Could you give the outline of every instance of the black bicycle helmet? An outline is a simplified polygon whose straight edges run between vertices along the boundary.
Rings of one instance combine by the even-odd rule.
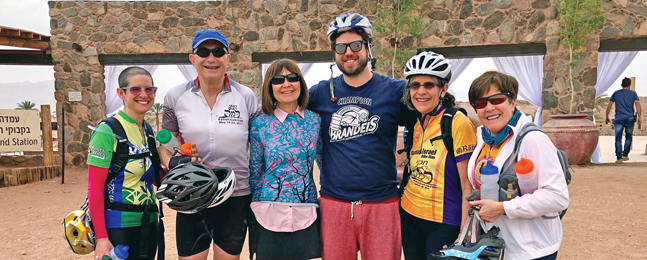
[[[167,204],[171,209],[186,213],[195,213],[213,205],[215,200],[220,203],[228,198],[231,194],[235,186],[235,178],[230,168],[218,168],[218,172],[228,171],[230,176],[224,175],[223,182],[219,181],[217,174],[211,169],[203,164],[194,162],[181,164],[173,168],[169,172],[164,178],[161,185],[158,189],[156,196],[159,200]]]

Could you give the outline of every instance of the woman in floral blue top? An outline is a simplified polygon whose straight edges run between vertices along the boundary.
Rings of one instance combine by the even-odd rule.
[[[254,119],[251,126],[250,183],[252,194],[250,221],[250,256],[256,254],[258,259],[308,259],[321,257],[317,216],[317,193],[313,177],[313,167],[316,159],[319,166],[321,161],[320,116],[306,109],[309,98],[308,90],[300,70],[296,63],[289,59],[280,59],[272,62],[267,71],[262,90],[262,108],[264,113]]]

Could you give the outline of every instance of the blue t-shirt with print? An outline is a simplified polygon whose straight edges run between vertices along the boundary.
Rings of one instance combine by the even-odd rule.
[[[622,89],[613,93],[610,99],[611,102],[615,102],[615,120],[626,120],[634,116],[634,101],[639,100],[637,93],[635,91],[628,89]]]
[[[398,125],[404,125],[410,120],[415,120],[416,113],[408,109],[401,100],[406,82],[373,73],[372,78],[362,86],[354,87],[345,83],[342,75],[333,79],[335,100],[331,102],[330,80],[321,81],[310,89],[309,109],[321,115],[321,129],[323,140],[323,160],[320,179],[321,194],[345,201],[355,201],[359,200],[374,201],[384,200],[398,195],[395,153]]]

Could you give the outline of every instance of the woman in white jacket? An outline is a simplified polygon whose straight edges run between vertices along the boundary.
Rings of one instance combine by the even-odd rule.
[[[519,158],[529,159],[534,163],[538,189],[532,193],[517,197],[507,201],[480,200],[469,203],[480,208],[479,215],[486,223],[488,229],[495,225],[501,229],[499,236],[504,239],[506,248],[505,259],[555,259],[562,239],[562,225],[556,213],[567,208],[569,201],[568,189],[557,154],[555,146],[544,133],[537,131],[527,133],[520,145]],[[512,154],[517,136],[524,125],[532,122],[532,118],[521,113],[515,106],[518,90],[518,83],[514,77],[490,70],[473,81],[468,94],[470,102],[476,111],[482,126],[477,128],[478,143],[468,163],[468,177],[475,189],[481,189],[480,170],[489,160],[500,170],[505,162]]]

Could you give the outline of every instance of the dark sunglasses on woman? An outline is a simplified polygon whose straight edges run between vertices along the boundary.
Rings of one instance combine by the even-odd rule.
[[[199,57],[206,58],[208,57],[211,52],[216,58],[218,58],[223,56],[228,53],[227,52],[224,48],[216,48],[212,49],[204,48],[199,48],[194,51],[194,54],[198,55]]]
[[[429,90],[433,89],[435,87],[439,87],[438,85],[432,82],[426,82],[423,84],[418,83],[420,82],[413,82],[415,83],[411,83],[410,88],[411,86],[411,90],[416,91],[418,91],[421,86],[425,88],[423,89]]]
[[[280,75],[274,76],[271,80],[271,84],[275,85],[279,85],[284,83],[286,78],[288,82],[290,82],[294,83],[295,82],[299,82],[300,78],[300,76],[299,75],[295,73],[290,73],[292,74],[284,75]]]
[[[130,91],[130,93],[136,96],[139,95],[142,91],[142,87],[136,86],[132,86],[128,87],[122,88],[124,91]],[[158,88],[153,86],[149,86],[144,88],[144,92],[148,95],[155,95]]]
[[[342,54],[346,53],[347,47],[350,47],[351,51],[356,52],[362,51],[362,47],[365,42],[366,41],[360,40],[359,41],[355,41],[347,44],[345,43],[340,43],[333,46],[333,50],[338,54],[342,55]]]
[[[511,94],[506,92],[507,93],[500,93],[492,95],[487,97],[483,97],[475,100],[472,104],[472,106],[476,109],[482,109],[486,107],[488,101],[493,105],[498,105],[504,102],[509,98],[511,98]]]

